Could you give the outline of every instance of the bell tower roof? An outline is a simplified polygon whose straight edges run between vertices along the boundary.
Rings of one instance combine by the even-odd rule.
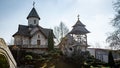
[[[73,28],[69,34],[86,34],[90,32],[85,28],[85,25],[79,20],[79,16],[78,14],[78,19],[74,26],[73,27]]]
[[[28,16],[27,15],[27,19],[33,17],[38,18],[40,21],[40,18],[37,12],[36,13],[36,8],[35,10],[34,5]]]
[[[79,19],[79,14],[78,17],[77,15],[78,19],[74,26],[72,27],[81,26],[85,27],[85,26]]]

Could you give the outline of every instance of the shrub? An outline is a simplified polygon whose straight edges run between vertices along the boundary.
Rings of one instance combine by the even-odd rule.
[[[114,67],[115,65],[114,59],[111,51],[109,51],[108,58],[108,62],[109,66]]]
[[[33,59],[31,55],[26,55],[25,58],[27,60],[32,60]]]

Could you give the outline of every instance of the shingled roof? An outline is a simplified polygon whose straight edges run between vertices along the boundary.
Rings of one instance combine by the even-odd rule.
[[[13,36],[14,37],[16,35],[21,35],[26,36],[30,36],[29,33],[29,31],[28,26],[23,25],[19,25],[18,30]]]
[[[78,19],[76,23],[73,27],[81,26],[85,27],[85,25]]]
[[[39,19],[40,21],[40,18],[36,11],[34,7],[33,7],[31,11],[27,17],[27,19],[31,17],[34,17]]]
[[[27,36],[28,37],[32,37],[32,35],[30,35],[30,31],[29,28],[34,29],[35,27],[35,26],[31,26],[19,25],[18,31],[12,36],[14,37],[16,35]],[[53,30],[51,29],[42,28],[41,26],[37,26],[40,30],[41,32],[42,30],[42,33],[46,36],[44,37],[48,38],[50,30],[51,31]],[[54,37],[55,39],[55,36]]]
[[[68,33],[71,34],[85,34],[90,32],[85,28],[85,26],[79,19],[79,17],[76,23],[73,27],[73,29]]]

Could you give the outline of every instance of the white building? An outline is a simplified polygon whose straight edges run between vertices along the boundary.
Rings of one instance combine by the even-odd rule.
[[[18,30],[13,36],[14,38],[14,45],[17,45],[21,46],[22,49],[26,49],[28,51],[32,51],[33,53],[33,51],[37,53],[41,52],[45,52],[43,51],[48,49],[48,45],[47,47],[48,43],[48,37],[50,32],[53,32],[53,30],[51,29],[44,28],[39,25],[39,22],[40,18],[36,11],[37,10],[33,7],[28,16],[27,15],[28,25],[19,25]]]
[[[90,53],[92,55],[97,59],[98,59],[104,62],[108,63],[108,55],[110,50],[109,49],[105,49],[95,48],[87,48],[87,49]],[[119,59],[120,57],[120,53],[118,52],[116,51],[118,50],[112,50],[112,54],[114,58],[114,60]]]

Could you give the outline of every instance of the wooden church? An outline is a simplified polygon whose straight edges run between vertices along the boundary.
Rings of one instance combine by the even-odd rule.
[[[43,52],[48,49],[48,37],[50,32],[53,32],[53,30],[51,29],[44,28],[39,25],[39,22],[40,18],[34,6],[33,7],[28,16],[27,15],[28,25],[19,25],[18,30],[13,36],[14,38],[14,45],[19,45],[21,48],[26,50],[27,51],[31,51],[36,53]]]

